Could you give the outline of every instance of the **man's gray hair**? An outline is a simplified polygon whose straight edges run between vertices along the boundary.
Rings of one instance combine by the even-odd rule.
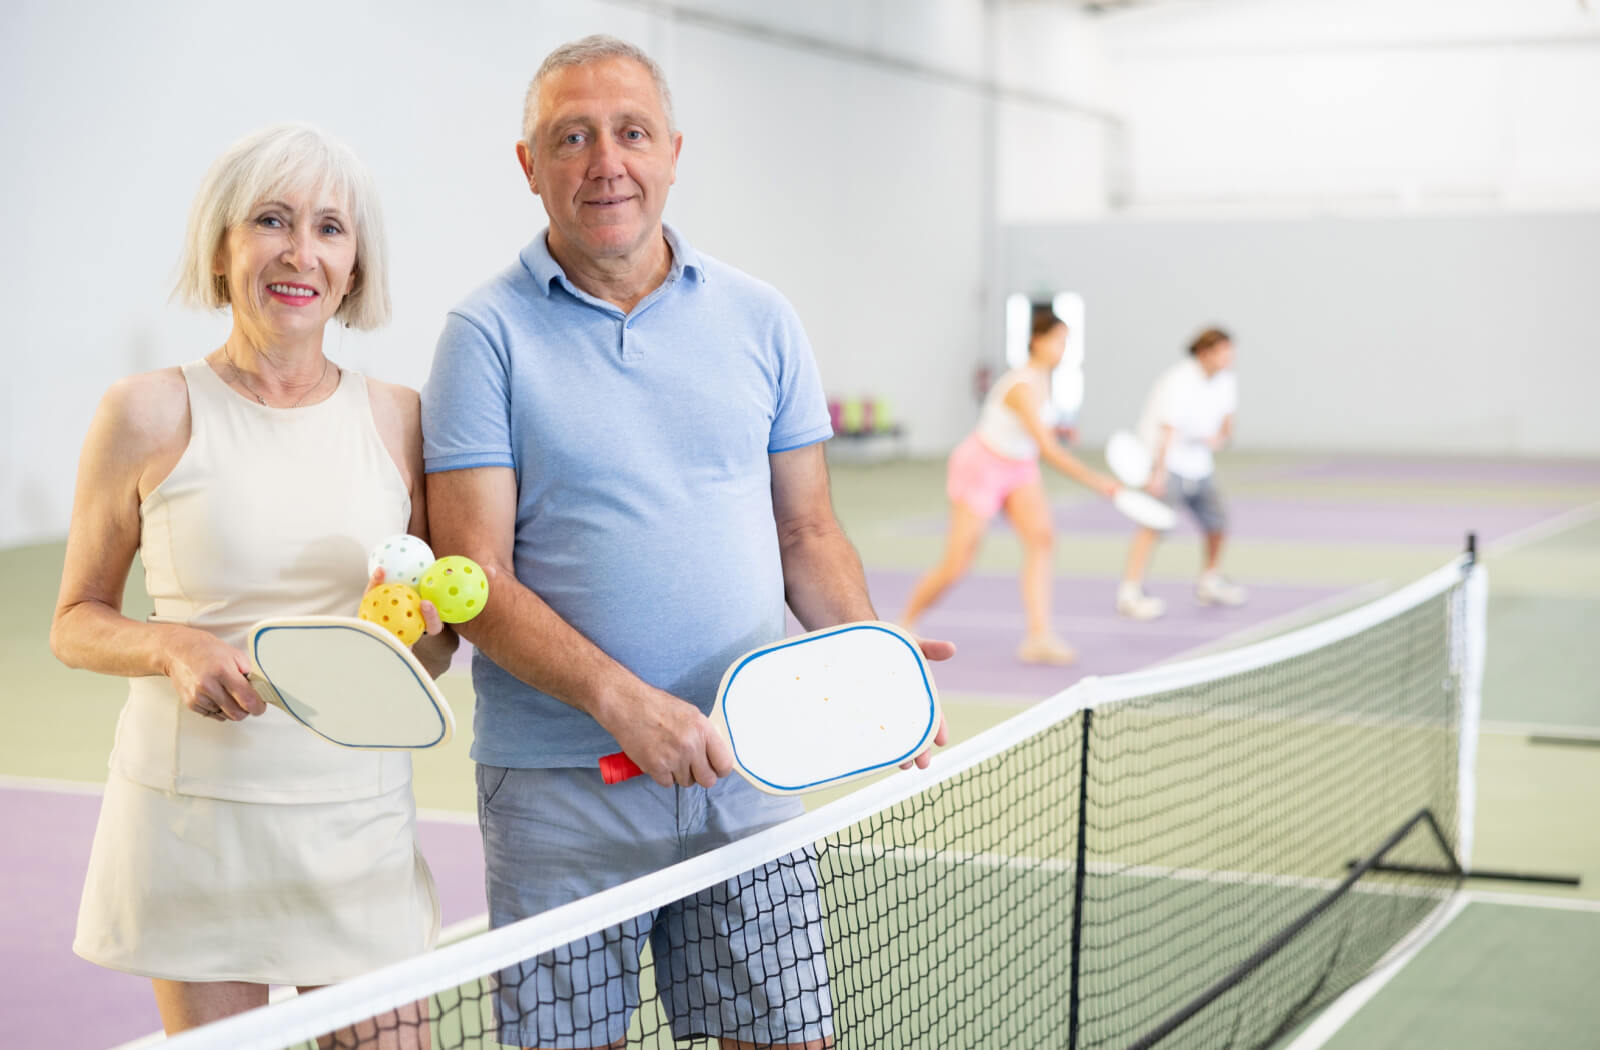
[[[660,66],[642,50],[629,42],[605,34],[595,34],[561,45],[547,56],[532,79],[525,98],[523,121],[523,138],[530,146],[534,145],[540,88],[547,75],[559,70],[612,59],[627,59],[638,63],[649,73],[657,89],[670,132],[677,132],[670,91]]]

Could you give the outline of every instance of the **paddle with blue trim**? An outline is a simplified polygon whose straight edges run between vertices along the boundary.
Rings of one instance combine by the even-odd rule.
[[[366,750],[425,749],[449,742],[454,730],[453,713],[431,677],[408,647],[383,627],[353,617],[307,616],[261,620],[251,628],[245,646],[254,666],[248,677],[261,699],[275,705],[312,732],[339,746]]]
[[[908,763],[930,748],[942,722],[936,687],[916,639],[892,623],[863,621],[835,626],[761,647],[735,660],[724,675],[710,717],[714,730],[730,744],[737,772],[761,791],[784,796],[818,790]],[[620,751],[598,760],[605,783],[614,784],[641,774],[641,769]]]

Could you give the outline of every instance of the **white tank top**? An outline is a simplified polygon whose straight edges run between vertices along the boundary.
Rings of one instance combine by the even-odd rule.
[[[978,438],[989,450],[1002,457],[1015,460],[1033,460],[1039,457],[1039,446],[1025,428],[1017,413],[1005,404],[1005,398],[1019,381],[1031,384],[1040,396],[1039,418],[1046,428],[1055,427],[1059,414],[1050,395],[1049,377],[1030,367],[1025,366],[1008,372],[995,382],[985,397],[976,430]]]
[[[346,370],[332,396],[318,404],[292,409],[269,408],[239,396],[202,361],[183,366],[191,415],[190,441],[174,470],[142,503],[140,552],[154,609],[151,622],[184,624],[212,632],[231,645],[242,647],[249,626],[269,616],[305,614],[355,615],[365,587],[367,552],[381,540],[406,531],[412,508],[403,478],[378,434],[364,377]],[[111,755],[111,768],[136,782],[171,792],[241,801],[316,802],[372,797],[410,782],[410,754],[343,749],[309,732],[276,707],[238,723],[213,721],[180,706],[169,678],[158,676],[132,679]]]

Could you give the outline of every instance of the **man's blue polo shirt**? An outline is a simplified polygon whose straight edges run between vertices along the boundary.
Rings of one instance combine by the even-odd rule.
[[[514,468],[518,486],[514,556],[516,576],[573,627],[645,681],[709,711],[725,668],[736,656],[785,634],[784,595],[767,456],[829,438],[830,420],[811,348],[793,308],[775,289],[704,255],[667,228],[673,260],[667,280],[627,313],[574,287],[549,253],[544,232],[522,251],[517,262],[449,313],[422,397],[425,464],[428,473],[489,466]],[[473,759],[509,767],[583,766],[618,748],[614,739],[586,714],[521,682],[479,653],[472,660],[476,700]]]

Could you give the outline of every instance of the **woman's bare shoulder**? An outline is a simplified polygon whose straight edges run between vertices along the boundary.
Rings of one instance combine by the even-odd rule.
[[[148,451],[187,434],[189,413],[187,383],[180,368],[176,366],[124,377],[114,382],[103,397],[97,412],[97,424],[106,428],[119,439]]]
[[[407,386],[376,380],[369,376],[367,380],[369,395],[377,422],[386,433],[402,434],[420,430],[420,397],[417,391]]]

